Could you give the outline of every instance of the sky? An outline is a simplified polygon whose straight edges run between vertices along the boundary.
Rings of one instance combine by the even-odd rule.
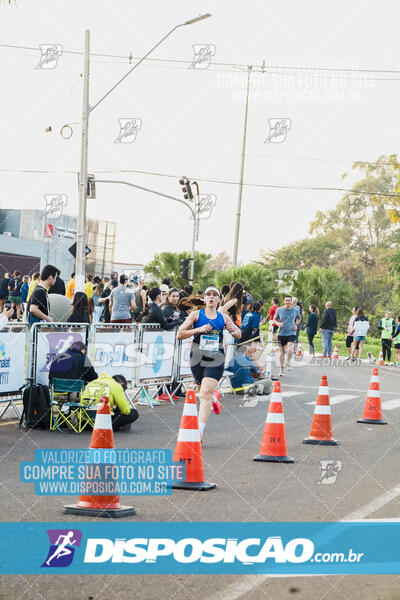
[[[152,55],[157,61],[145,61],[91,113],[89,125],[89,172],[101,178],[127,181],[182,199],[179,179],[183,174],[199,182],[201,194],[214,195],[217,202],[209,218],[201,221],[198,250],[215,254],[225,249],[232,257],[243,139],[247,66],[252,64],[244,177],[244,185],[238,260],[245,263],[258,259],[260,251],[277,247],[308,235],[309,225],[317,210],[333,208],[342,196],[341,192],[265,187],[261,185],[348,187],[358,178],[351,165],[355,161],[375,161],[380,155],[399,152],[400,126],[398,116],[400,73],[397,51],[399,5],[394,1],[308,1],[300,2],[257,0],[247,3],[223,0],[184,1],[82,0],[17,0],[17,5],[0,1],[0,64],[2,76],[2,110],[0,116],[0,208],[45,208],[44,194],[67,194],[66,214],[77,214],[78,202],[77,174],[80,164],[83,54],[84,40],[85,29],[90,29],[92,53],[107,54],[112,57],[91,56],[89,104],[93,106],[130,68],[128,56],[142,57],[174,26],[208,11],[213,17],[175,30]],[[88,200],[88,216],[117,222],[116,262],[146,263],[157,252],[190,250],[193,229],[187,208],[178,203],[122,185],[98,183],[96,200]],[[40,44],[56,44],[63,49],[54,68],[37,68],[41,58]],[[140,119],[135,141],[119,144],[120,119]],[[192,68],[195,44],[216,48],[208,68]],[[270,120],[285,120],[289,131],[276,142],[269,142]],[[63,124],[72,124],[72,137],[66,140],[59,134]],[[345,72],[333,69],[359,69]],[[362,69],[380,71],[363,73]],[[33,50],[8,46],[25,46]]]

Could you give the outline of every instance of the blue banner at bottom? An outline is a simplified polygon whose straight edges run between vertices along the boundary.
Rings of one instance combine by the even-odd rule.
[[[130,574],[299,574],[400,574],[400,556],[399,549],[400,523],[368,522],[331,523],[299,522],[268,523],[258,522],[158,523],[112,522],[99,521],[95,523],[78,522],[30,523],[0,523],[0,573],[5,574]]]

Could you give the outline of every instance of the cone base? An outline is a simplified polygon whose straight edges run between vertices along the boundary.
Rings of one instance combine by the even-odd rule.
[[[196,491],[205,491],[216,488],[216,483],[202,482],[175,482],[171,485],[173,489],[186,489]]]
[[[357,420],[358,423],[377,424],[387,424],[387,421],[382,420],[366,419],[365,419],[362,418]]]
[[[126,506],[122,506],[118,509],[104,509],[86,508],[80,507],[76,505],[65,505],[64,508],[64,513],[77,515],[107,518],[118,518],[135,515],[137,513],[133,507]]]
[[[253,461],[258,462],[270,462],[289,463],[293,463],[294,461],[295,460],[291,457],[287,456],[276,456],[262,455],[258,455],[253,458]]]
[[[311,437],[303,439],[303,443],[305,444],[322,445],[333,445],[335,446],[340,445],[340,442],[336,440],[319,440],[315,438],[309,438]]]

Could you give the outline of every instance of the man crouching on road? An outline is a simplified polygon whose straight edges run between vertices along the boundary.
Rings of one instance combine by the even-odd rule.
[[[278,326],[278,341],[280,348],[280,363],[281,369],[279,375],[281,378],[285,373],[285,354],[286,356],[286,364],[288,372],[292,370],[290,363],[292,357],[298,324],[300,321],[299,312],[296,308],[292,306],[292,296],[286,294],[284,301],[284,306],[277,309],[273,324]]]
[[[131,406],[126,394],[127,382],[123,375],[115,375],[112,377],[103,372],[98,378],[88,383],[82,396],[82,404],[97,404],[101,396],[107,396],[109,399],[109,405],[111,410],[112,420],[112,426],[114,431],[118,430],[122,428],[125,430],[131,428],[131,424],[139,418],[139,413],[135,408]]]

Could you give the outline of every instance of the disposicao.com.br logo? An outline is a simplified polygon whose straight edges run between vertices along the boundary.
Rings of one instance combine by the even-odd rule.
[[[72,563],[74,556],[75,548],[80,546],[82,538],[82,534],[80,530],[70,529],[72,530],[57,529],[47,531],[50,543],[50,546],[47,557],[41,567],[67,567]]]
[[[109,561],[113,563],[156,563],[160,558],[171,557],[177,562],[186,564],[195,562],[208,563],[232,563],[236,561],[246,564],[263,563],[270,559],[278,563],[304,563],[312,558],[314,551],[314,545],[311,540],[304,538],[296,538],[289,541],[284,545],[280,536],[271,536],[266,539],[256,538],[248,538],[243,540],[223,538],[210,538],[203,541],[196,538],[184,538],[177,541],[169,538],[134,538],[128,539],[88,538],[84,558],[84,563],[105,563]]]

